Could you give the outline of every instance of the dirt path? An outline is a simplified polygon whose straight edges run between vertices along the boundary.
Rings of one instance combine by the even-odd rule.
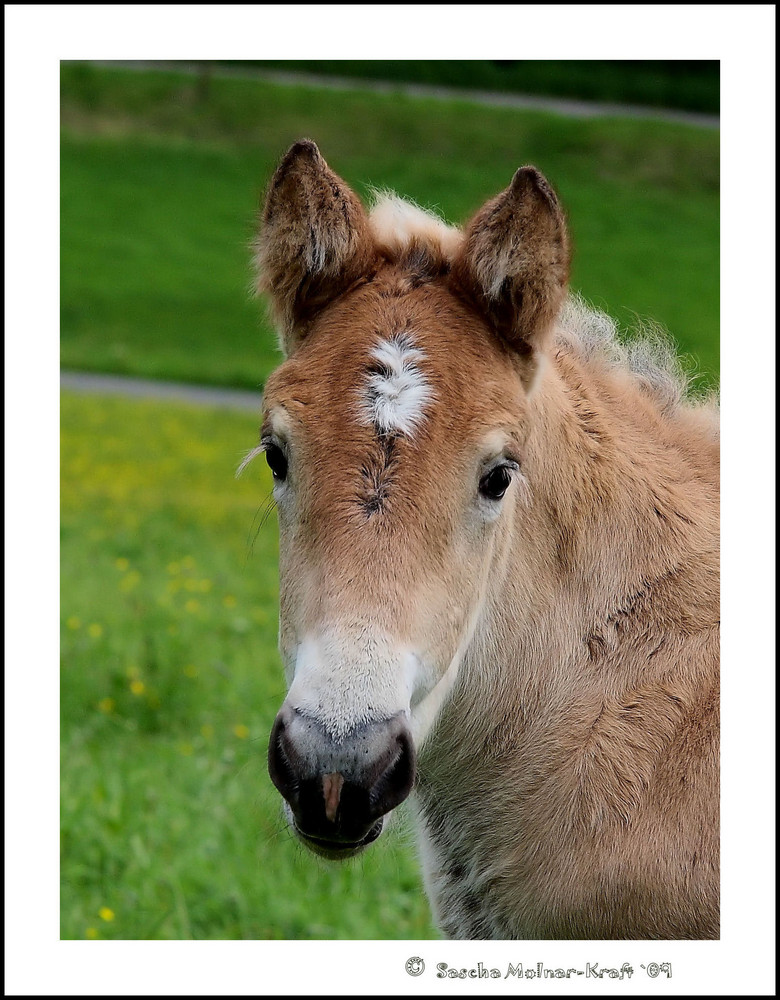
[[[238,410],[260,414],[262,405],[262,393],[235,389],[151,380],[115,375],[62,371],[60,377],[60,389],[86,394],[114,395],[134,398],[175,401],[197,405]]]

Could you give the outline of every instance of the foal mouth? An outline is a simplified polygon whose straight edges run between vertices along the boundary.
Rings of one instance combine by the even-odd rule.
[[[329,860],[345,860],[355,856],[376,840],[381,834],[385,818],[380,817],[363,839],[355,842],[335,841],[316,837],[303,833],[295,822],[294,827],[296,834],[309,850],[318,855]]]

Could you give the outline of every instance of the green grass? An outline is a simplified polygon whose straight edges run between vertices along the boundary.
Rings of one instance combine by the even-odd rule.
[[[194,79],[167,73],[136,73],[65,64],[62,73],[62,213],[61,278],[62,366],[229,385],[258,386],[278,362],[274,336],[260,307],[247,299],[250,276],[248,245],[265,184],[282,152],[300,136],[313,136],[332,166],[364,196],[371,185],[391,187],[459,223],[508,182],[519,163],[535,162],[557,186],[568,213],[575,247],[572,287],[629,326],[637,315],[667,327],[709,385],[718,375],[719,134],[706,130],[654,122],[626,120],[574,120],[545,114],[388,95],[344,93],[213,78],[204,97]]]
[[[62,399],[61,538],[62,591],[61,782],[62,857],[61,930],[62,938],[169,939],[424,938],[434,936],[408,832],[389,832],[363,858],[334,867],[305,853],[289,833],[266,769],[267,737],[285,690],[276,648],[277,552],[275,514],[257,531],[271,483],[264,463],[254,463],[238,482],[233,473],[241,454],[257,440],[257,418],[214,410],[65,394]]]

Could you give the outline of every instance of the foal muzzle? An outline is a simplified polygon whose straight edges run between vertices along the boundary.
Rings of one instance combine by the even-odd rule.
[[[415,754],[412,738],[403,715],[358,727],[342,739],[334,740],[318,721],[285,704],[277,716],[270,737],[268,762],[271,779],[288,804],[288,815],[301,841],[317,854],[332,859],[344,859],[354,855],[376,840],[382,830],[384,817],[407,797],[413,786],[415,771]]]

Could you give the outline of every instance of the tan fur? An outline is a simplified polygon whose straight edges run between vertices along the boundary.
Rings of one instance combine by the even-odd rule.
[[[557,199],[538,171],[523,167],[507,190],[478,212],[462,240],[438,245],[429,225],[398,240],[377,240],[345,185],[308,149],[297,154],[304,176],[289,189],[290,153],[277,174],[260,251],[263,286],[275,295],[291,356],[267,382],[265,432],[283,436],[290,455],[289,492],[280,506],[281,651],[289,663],[304,636],[335,622],[365,658],[369,676],[377,636],[392,636],[436,674],[409,709],[420,743],[415,793],[426,885],[440,926],[451,937],[546,938],[713,938],[718,936],[718,450],[713,407],[672,399],[666,382],[586,330],[581,308],[559,319],[568,271],[568,240]],[[359,420],[359,394],[377,339],[413,331],[421,371],[436,391],[425,420],[412,437],[383,438]],[[519,463],[525,485],[512,484],[494,521],[481,515],[476,483],[495,442]],[[316,193],[317,215],[332,220],[334,257],[316,276],[301,270],[312,206],[301,203],[301,185]],[[356,679],[333,674],[347,712]],[[298,299],[317,283],[316,306],[302,309]]]

